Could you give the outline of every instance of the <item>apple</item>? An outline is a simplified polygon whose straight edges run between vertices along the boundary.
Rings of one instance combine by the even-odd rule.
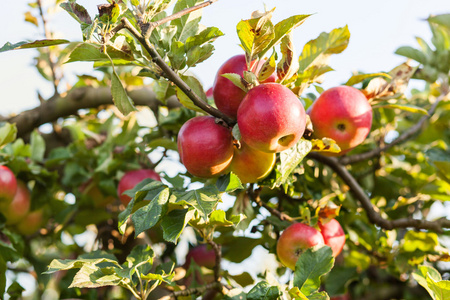
[[[14,174],[7,166],[1,165],[0,166],[0,205],[5,208],[8,204],[12,202],[17,190],[17,182],[16,178]]]
[[[6,224],[10,225],[15,224],[19,222],[26,216],[30,209],[31,201],[30,193],[26,185],[22,181],[17,181],[17,188],[16,193],[12,201],[6,209],[4,213],[6,220]]]
[[[320,231],[323,237],[325,244],[332,248],[334,258],[335,257],[338,256],[341,252],[345,244],[346,240],[345,234],[339,222],[335,219],[331,219],[331,220],[324,224],[320,223],[319,224]]]
[[[278,240],[276,249],[278,257],[282,264],[291,269],[295,271],[295,266],[298,259],[302,252],[307,249],[317,245],[324,245],[324,240],[322,234],[316,229],[308,225],[300,223],[294,223],[284,230]]]
[[[315,101],[312,105],[309,113],[311,121],[313,125],[313,137],[320,139],[324,137],[333,138],[342,150],[338,155],[344,154],[363,142],[369,133],[372,125],[372,109],[367,99],[363,93],[357,89],[349,86],[337,86],[329,89],[323,92]]]
[[[178,134],[178,139],[177,143],[181,161],[184,165],[189,173],[198,177],[208,178],[220,175],[228,168],[232,160],[233,154],[233,139],[230,129],[217,123],[214,117],[210,116],[197,116],[187,121],[181,128]]]
[[[212,87],[208,89],[205,94],[206,94],[206,96],[208,99],[213,97],[213,89]]]
[[[20,222],[15,225],[17,232],[21,234],[22,235],[30,235],[34,233],[38,230],[40,229],[43,224],[43,211],[41,210],[37,210],[35,211],[29,212],[25,216]]]
[[[219,69],[216,75],[213,87],[213,95],[215,103],[218,109],[230,117],[236,118],[239,106],[246,94],[247,93],[235,85],[227,78],[222,76],[223,74],[230,73],[235,73],[243,77],[243,72],[248,70],[245,55],[243,54],[234,56],[227,60]],[[264,61],[262,60],[257,64],[252,64],[252,68],[255,73],[259,72],[260,67],[261,68]],[[276,79],[276,72],[263,82],[274,82]]]
[[[242,139],[246,144],[255,149],[260,151],[273,153],[282,151],[291,147],[297,143],[303,135],[306,124],[306,114],[303,105],[294,93],[286,87],[277,83],[264,83],[253,88],[247,93],[238,110],[237,121]]]
[[[185,268],[188,269],[191,262],[192,259],[198,266],[213,269],[216,263],[216,256],[214,250],[207,245],[206,244],[202,244],[190,249],[186,257]]]
[[[260,180],[266,177],[270,173],[274,166],[276,161],[276,153],[271,153],[263,152],[256,150],[241,142],[239,148],[235,146],[233,158],[229,170],[236,174],[239,178],[243,184],[250,183],[255,183]]]
[[[123,193],[126,191],[132,189],[139,183],[145,179],[150,178],[154,180],[161,181],[161,179],[158,173],[151,169],[141,169],[137,170],[127,171],[122,177],[119,182],[117,190],[117,193],[121,202],[126,206],[133,198]]]

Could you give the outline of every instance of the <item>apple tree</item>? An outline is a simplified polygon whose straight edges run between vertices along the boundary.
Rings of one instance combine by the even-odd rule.
[[[325,74],[333,69],[328,65],[329,58],[346,50],[351,35],[347,26],[320,33],[296,51],[292,33],[314,16],[297,14],[275,23],[271,20],[277,9],[257,11],[236,25],[236,33],[242,50],[219,67],[213,88],[203,86],[195,74],[195,66],[208,63],[214,49],[214,41],[224,34],[219,27],[201,26],[202,14],[218,0],[112,0],[98,5],[98,14],[94,16],[75,0],[53,2],[45,7],[39,0],[31,3],[25,20],[41,27],[46,36],[36,40],[5,42],[0,51],[36,51],[36,68],[55,90],[52,97],[40,100],[40,105],[15,115],[0,115],[0,293],[7,299],[20,299],[25,290],[39,299],[308,299],[450,299],[448,234],[450,222],[441,212],[450,198],[450,106],[449,98],[450,40],[450,14],[431,16],[427,19],[432,33],[431,42],[418,38],[418,47],[403,46],[396,51],[406,62],[387,70],[353,74],[350,78],[342,78],[342,85],[325,91],[322,85]],[[57,8],[80,24],[80,40],[56,39],[49,29],[47,16]],[[77,75],[75,83],[65,79],[64,65],[90,61],[93,73]],[[423,89],[409,88],[409,81],[421,81]],[[19,280],[22,274],[32,275],[24,282]]]

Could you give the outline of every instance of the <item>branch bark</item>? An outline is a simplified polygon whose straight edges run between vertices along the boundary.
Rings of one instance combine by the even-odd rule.
[[[269,205],[262,201],[259,194],[260,190],[254,190],[251,186],[248,190],[249,197],[260,207],[264,207],[266,209],[273,215],[279,218],[280,220],[284,221],[288,221],[292,223],[296,222],[293,218],[283,212],[280,211],[274,208],[269,206]]]
[[[390,143],[382,147],[377,148],[367,152],[350,156],[342,157],[339,161],[341,164],[346,165],[370,159],[378,156],[382,153],[397,145],[407,141],[420,131],[424,125],[426,121],[432,117],[439,103],[449,94],[443,92],[436,100],[432,105],[428,111],[427,115],[422,117],[416,124],[404,132],[394,140]]]
[[[104,105],[113,105],[111,93],[109,87],[101,87],[97,88],[89,87],[84,87],[71,90],[66,96],[56,95],[45,101],[35,108],[25,111],[15,116],[9,117],[0,117],[0,121],[6,121],[10,123],[15,123],[18,131],[17,136],[22,137],[41,125],[55,121],[59,118],[77,114],[78,110],[83,109],[100,107]],[[153,91],[149,87],[145,87],[129,91],[130,96],[136,105],[141,106],[149,106],[154,112],[161,103],[156,97]],[[167,104],[169,108],[180,106],[175,97],[168,100]]]
[[[312,158],[327,165],[336,172],[349,187],[356,198],[358,199],[366,213],[370,222],[384,229],[391,230],[397,228],[407,228],[409,227],[419,229],[426,229],[441,233],[444,228],[450,228],[450,220],[443,218],[434,221],[430,221],[421,219],[403,218],[392,220],[388,220],[382,217],[374,208],[370,199],[356,180],[347,169],[347,168],[340,163],[335,157],[327,157],[314,152],[308,154],[308,158]]]

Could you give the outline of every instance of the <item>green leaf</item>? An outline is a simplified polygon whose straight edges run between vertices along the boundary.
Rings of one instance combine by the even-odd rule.
[[[163,103],[165,103],[168,98],[176,94],[176,90],[173,84],[169,81],[161,78],[161,79],[154,82],[153,87],[153,91],[155,92],[157,99]]]
[[[231,219],[227,219],[225,211],[221,210],[214,210],[211,214],[209,218],[209,222],[211,226],[222,226],[226,227],[233,226],[237,226],[240,222],[241,220],[245,218],[245,216],[241,214],[239,215],[234,215],[229,218]]]
[[[282,295],[282,293],[279,288],[280,287],[274,286],[270,286],[268,282],[264,281],[261,281],[256,285],[248,292],[247,297],[248,300],[275,300]]]
[[[191,209],[182,209],[180,210],[173,210],[166,215],[161,222],[161,226],[163,230],[163,237],[165,241],[171,242],[176,244],[178,239],[188,222],[194,217],[195,211]]]
[[[239,236],[235,236],[237,237],[224,238],[224,240],[219,240],[220,243],[224,245],[222,248],[224,258],[234,263],[240,263],[250,256],[254,248],[264,242],[260,239],[257,239]]]
[[[350,283],[354,281],[358,280],[359,276],[356,267],[349,267],[335,266],[330,272],[327,276],[325,283],[325,290],[331,295],[337,295],[346,293],[347,288]]]
[[[266,13],[259,17],[247,20],[243,20],[238,23],[236,28],[239,39],[240,39],[242,48],[244,49],[246,53],[247,61],[252,61],[261,53],[267,48],[275,37],[274,27],[271,20],[272,11]]]
[[[234,191],[238,189],[242,189],[244,188],[238,176],[231,172],[227,174],[219,177],[216,183],[217,189],[221,192],[230,192]]]
[[[430,252],[434,251],[439,244],[438,237],[436,233],[428,232],[422,232],[408,231],[405,235],[404,239],[404,243],[402,249],[408,252],[413,252],[417,250],[424,252]]]
[[[82,6],[72,1],[68,1],[70,2],[61,3],[60,6],[70,14],[75,20],[81,24],[85,23],[87,24],[91,24],[92,22],[91,18],[89,15],[87,10]]]
[[[428,19],[429,22],[432,23],[438,24],[446,27],[450,29],[450,15],[449,13],[447,14],[443,14],[434,16],[430,16]]]
[[[12,142],[16,139],[17,133],[17,128],[15,124],[11,124],[6,122],[2,123],[0,123],[0,147]]]
[[[13,44],[9,43],[11,42],[6,42],[0,49],[0,53],[3,52],[13,50],[26,49],[33,48],[46,47],[69,43],[69,41],[64,39],[44,39],[42,40],[37,40],[33,42],[26,42],[24,41]]]
[[[296,264],[295,269],[293,282],[294,286],[298,287],[302,293],[308,296],[316,291],[320,288],[321,281],[320,278],[331,270],[334,264],[334,260],[331,248],[327,246],[324,246],[319,248],[310,248],[301,254]]]
[[[65,270],[76,269],[81,268],[84,264],[95,265],[102,263],[108,263],[114,265],[118,267],[120,266],[117,260],[105,257],[101,257],[99,258],[82,258],[71,260],[73,259],[60,260],[62,259],[56,259],[52,260],[48,267],[48,270],[42,274],[51,274],[58,271]],[[100,254],[101,256],[101,251]]]
[[[380,72],[382,73],[377,73],[361,74],[353,75],[345,84],[345,85],[352,86],[361,82],[367,79],[372,79],[376,77],[384,77],[388,79],[391,79],[391,76],[389,74]]]
[[[304,139],[301,139],[297,144],[290,148],[280,153],[280,165],[276,167],[282,175],[276,179],[275,185],[279,186],[286,182],[288,178],[297,167],[307,154],[311,151],[312,147],[312,142]]]
[[[438,175],[449,183],[450,183],[450,151],[446,151],[442,149],[438,148],[431,148],[425,152],[427,158],[433,166],[437,169],[438,173]]]
[[[38,132],[37,130],[34,130],[31,135],[30,141],[31,153],[31,159],[38,162],[44,161],[43,160],[45,152],[45,146],[46,148],[45,142],[43,138]]]
[[[202,10],[200,9],[192,12],[181,17],[171,21],[171,25],[177,26],[177,32],[175,36],[178,41],[185,43],[188,38],[192,36],[196,35],[199,29],[199,22],[202,16]],[[194,6],[202,1],[199,0],[178,0],[174,7],[173,14],[187,8]]]
[[[328,56],[332,54],[336,54],[340,53],[345,50],[348,45],[350,37],[350,33],[347,26],[343,27],[334,29],[329,33],[324,32],[320,34],[318,38],[310,41],[305,45],[299,59],[300,69],[299,67],[299,72],[303,72],[307,69],[315,65],[321,65]]]
[[[217,205],[220,200],[220,191],[214,186],[206,186],[196,190],[192,190],[183,192],[179,192],[175,193],[176,199],[175,203],[181,205],[187,205],[191,206],[197,210],[202,218],[206,219],[208,215],[212,212]]]
[[[430,266],[419,266],[417,271],[412,273],[414,279],[423,287],[428,291],[433,300],[442,300],[449,299],[450,295],[450,281],[442,280],[440,273],[437,270]]]
[[[175,70],[179,70],[183,69],[186,65],[186,61],[184,43],[183,43],[179,41],[172,41],[170,51],[167,55],[170,61],[171,65],[171,67]]]
[[[132,100],[128,95],[124,87],[123,86],[121,81],[115,70],[113,62],[111,58],[110,59],[112,65],[111,88],[111,93],[114,103],[121,113],[125,116],[134,111],[137,111]]]
[[[188,50],[196,46],[200,46],[208,42],[210,42],[223,35],[223,34],[218,28],[214,27],[207,27],[196,35],[188,37],[185,44],[185,49]]]
[[[111,267],[107,268],[101,268],[94,264],[86,263],[79,270],[74,277],[72,282],[69,287],[70,288],[78,287],[79,288],[95,288],[107,286],[114,286],[119,285],[123,278],[119,276],[115,270],[116,269]]]
[[[249,91],[248,90],[246,86],[247,82],[238,74],[234,73],[225,73],[220,76],[222,76],[230,80],[234,85],[238,87],[245,92]]]
[[[84,42],[80,42],[72,51],[68,59],[65,63],[81,61],[98,62],[109,61],[118,59],[128,61],[133,61],[134,59],[130,52],[126,52],[113,47],[110,45],[106,46],[106,54],[102,49],[101,45]],[[111,62],[112,66],[114,64]]]
[[[8,287],[7,292],[10,297],[9,299],[14,300],[18,299],[22,299],[22,294],[24,290],[25,292],[25,288],[20,285],[17,281],[15,281]]]
[[[215,48],[212,44],[207,44],[203,46],[195,46],[189,49],[187,53],[187,61],[186,63],[188,67],[194,67],[198,64],[206,60],[207,59],[212,55]]]
[[[374,105],[371,107],[376,108],[381,108],[398,109],[414,113],[418,113],[426,115],[428,115],[428,113],[426,109],[414,105],[408,104],[393,104],[387,103],[389,104],[380,104]]]
[[[192,90],[192,91],[206,103],[207,103],[207,98],[203,88],[201,84],[198,80],[198,79],[193,76],[180,76],[183,80]],[[177,97],[182,105],[189,109],[193,110],[198,112],[205,113],[202,109],[195,105],[193,102],[180,88],[176,87],[176,91]]]
[[[113,3],[105,4],[98,5],[99,17],[100,20],[105,23],[113,23],[117,22],[117,20],[120,14],[120,6],[113,1]]]
[[[416,49],[409,46],[404,46],[399,48],[395,51],[395,55],[396,54],[410,58],[422,64],[426,64],[427,62],[427,58],[425,54],[419,50]]]
[[[311,151],[329,152],[332,153],[338,153],[342,150],[340,148],[333,139],[329,138],[323,138],[321,139],[313,139],[311,140],[312,144],[312,148]]]
[[[164,189],[146,205],[140,208],[133,214],[131,218],[133,222],[135,229],[135,236],[137,236],[142,232],[156,225],[165,214],[168,208],[168,202],[170,194],[169,188]]]
[[[310,15],[294,15],[277,23],[274,27],[275,36],[268,46],[264,52],[266,52],[279,43],[280,43],[283,38],[287,35],[292,32],[292,30],[304,23],[304,22]]]
[[[6,286],[6,276],[1,276],[0,279],[0,293],[2,296],[5,292]],[[6,274],[7,268],[6,261],[2,258],[4,257],[0,256],[0,273],[2,274]]]

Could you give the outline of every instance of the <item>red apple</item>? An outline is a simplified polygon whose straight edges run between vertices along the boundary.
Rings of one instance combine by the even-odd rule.
[[[35,211],[29,212],[20,222],[15,225],[18,233],[22,235],[30,235],[34,233],[38,230],[40,229],[43,224],[43,211],[41,210],[37,210]]]
[[[26,185],[23,182],[19,181],[17,183],[17,190],[13,200],[6,209],[4,213],[6,220],[6,224],[10,225],[15,224],[19,222],[26,216],[30,209],[31,200],[29,191]]]
[[[230,73],[235,73],[243,77],[243,72],[248,70],[245,55],[236,55],[227,60],[219,69],[216,75],[213,87],[213,94],[215,103],[218,109],[230,117],[236,118],[238,109],[246,93],[241,89],[235,85],[228,79],[222,76],[223,74]],[[263,82],[274,82],[276,79],[276,72],[268,78]],[[254,67],[254,73],[257,73],[262,66],[263,62],[262,60],[256,65]]]
[[[5,207],[10,203],[11,203],[13,199],[17,189],[17,181],[15,176],[13,172],[7,167],[3,165],[0,165],[0,205],[4,207]]]
[[[320,139],[324,137],[333,138],[341,149],[340,155],[344,154],[363,142],[369,133],[371,128],[372,120],[372,109],[367,99],[363,93],[357,89],[349,86],[340,86],[325,90],[313,104],[310,111],[310,116],[314,131],[313,136]]]
[[[188,253],[186,257],[185,268],[188,269],[192,259],[198,266],[205,267],[211,269],[215,267],[216,261],[216,256],[214,250],[209,247],[209,246],[205,244],[194,247]]]
[[[212,87],[210,88],[205,92],[207,93],[205,93],[207,98],[212,98],[213,96],[213,89]]]
[[[324,240],[322,235],[319,231],[312,227],[301,223],[295,223],[290,226],[284,230],[279,239],[277,245],[277,255],[280,261],[287,267],[295,271],[295,266],[298,259],[302,252],[307,249],[317,245],[324,245]]]
[[[131,200],[133,198],[123,193],[128,190],[132,189],[139,183],[145,179],[150,178],[154,180],[161,181],[161,179],[158,173],[151,169],[141,169],[139,170],[134,170],[126,172],[122,177],[119,182],[117,190],[117,193],[122,203],[126,206]]]
[[[306,115],[303,105],[294,93],[286,87],[277,83],[266,83],[257,86],[250,90],[240,105],[238,112],[237,120],[242,139],[249,146],[257,150],[265,152],[279,152],[288,149],[297,143],[303,135],[306,124]]]
[[[181,160],[188,172],[197,177],[210,178],[219,175],[227,169],[231,162],[233,155],[233,140],[230,129],[216,123],[215,118],[211,116],[199,116],[191,119],[182,126],[178,134],[178,148]]]
[[[229,170],[235,173],[239,178],[243,184],[248,183],[255,183],[260,180],[266,177],[270,173],[273,168],[275,164],[276,158],[276,153],[271,153],[263,152],[256,150],[241,142],[241,145],[239,149],[235,146],[233,158]]]
[[[325,224],[319,223],[319,227],[325,243],[327,245],[332,249],[334,257],[338,256],[341,252],[345,244],[346,239],[345,234],[339,222],[335,219],[332,219]]]

